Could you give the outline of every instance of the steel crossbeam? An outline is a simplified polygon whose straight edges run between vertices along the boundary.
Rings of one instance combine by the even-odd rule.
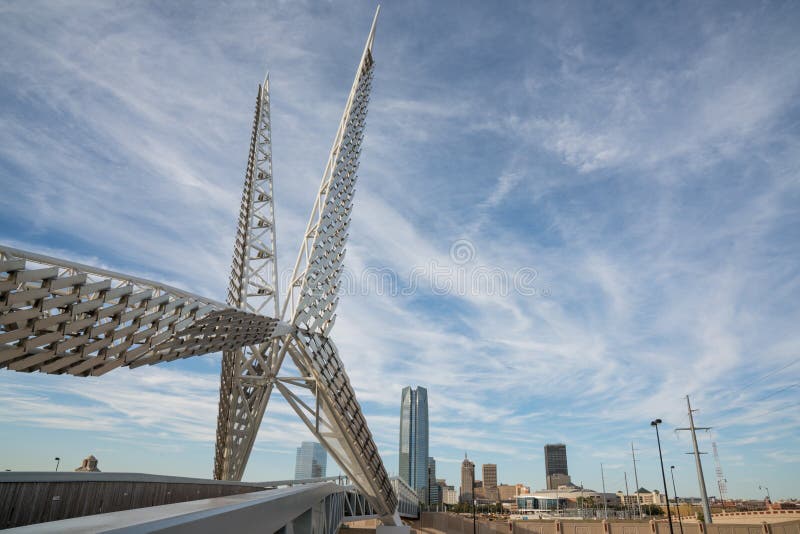
[[[372,51],[378,12],[376,12],[309,218],[282,306],[279,299],[273,188],[269,78],[259,85],[226,304],[146,280],[0,246],[0,366],[13,370],[97,376],[123,366],[132,367],[222,351],[214,478],[240,481],[273,390],[277,390],[355,484],[385,524],[399,525],[398,500],[330,333],[334,323],[374,67]],[[283,368],[298,372],[295,376],[280,374]]]

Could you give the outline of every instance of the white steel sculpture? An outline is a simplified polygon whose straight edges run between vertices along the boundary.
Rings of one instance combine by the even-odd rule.
[[[372,49],[378,12],[376,12],[312,210],[282,305],[278,287],[272,166],[269,79],[259,86],[226,305],[158,283],[6,247],[0,247],[0,366],[15,370],[97,377],[118,367],[151,364],[217,351],[223,351],[214,478],[240,481],[273,389],[280,393],[365,496],[386,524],[400,525],[396,496],[330,334],[334,321],[348,229],[374,65]],[[288,358],[295,375],[279,375]]]

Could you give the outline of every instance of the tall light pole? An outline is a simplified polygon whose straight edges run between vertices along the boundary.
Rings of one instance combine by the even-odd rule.
[[[472,500],[472,534],[476,534],[476,531],[477,527],[475,521],[475,508],[478,504],[478,500],[474,498]],[[475,486],[473,486],[471,491],[475,491]]]
[[[670,532],[670,534],[674,534],[671,515],[667,486],[665,475],[662,452],[660,442],[660,438],[658,429],[658,425],[662,423],[662,419],[656,419],[650,422],[651,426],[655,427],[657,438],[662,477],[664,490],[667,503],[667,510]]]
[[[767,501],[771,504],[771,500],[768,487],[764,486],[759,486],[760,491],[762,489],[766,490],[767,497]]]
[[[682,522],[677,493],[674,476],[674,471],[675,467],[674,465],[670,467],[673,487],[674,499],[680,527],[681,534],[683,534]]]
[[[54,461],[56,461],[56,466],[55,471],[59,471],[58,470],[60,463],[60,457],[56,457],[55,456]]]
[[[631,442],[631,450],[633,459],[633,463],[636,487],[635,492],[638,510],[640,521],[643,518],[642,513],[641,502],[639,492],[638,472],[637,472],[635,451],[633,446],[633,442]]]
[[[629,514],[630,497],[629,492],[628,481],[627,476],[627,472],[624,472],[625,487],[626,491],[625,504],[624,511],[626,520],[627,519]]]
[[[603,492],[604,510],[604,516],[606,520],[608,519],[607,506],[606,492],[604,480],[604,474],[603,465],[601,462],[601,472],[602,488]]]
[[[582,480],[580,484],[581,490],[581,519],[585,519],[585,505],[584,490],[584,486]]]

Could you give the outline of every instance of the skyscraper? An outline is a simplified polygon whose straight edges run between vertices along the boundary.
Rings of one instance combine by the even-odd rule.
[[[325,477],[326,473],[327,454],[323,447],[317,442],[302,442],[300,447],[297,448],[295,471],[295,480],[303,479]]]
[[[427,503],[430,505],[436,505],[441,503],[441,487],[437,484],[436,473],[436,466],[435,459],[429,456],[427,465],[428,479],[428,498]]]
[[[420,501],[428,503],[428,405],[427,390],[422,387],[413,388],[407,387],[402,390],[401,401],[399,459],[399,477],[415,490]]]
[[[482,470],[483,482],[485,498],[495,502],[500,500],[497,483],[497,468],[496,464],[482,464]]]
[[[482,467],[483,485],[487,488],[497,488],[497,468],[496,464],[483,464]]]
[[[544,448],[545,458],[545,465],[547,489],[557,489],[559,485],[565,481],[569,483],[566,448],[566,444],[546,444]]]
[[[475,464],[468,460],[466,453],[465,454],[465,458],[462,463],[461,472],[461,492],[460,496],[461,502],[471,504],[475,494],[473,493],[475,480],[474,478]]]

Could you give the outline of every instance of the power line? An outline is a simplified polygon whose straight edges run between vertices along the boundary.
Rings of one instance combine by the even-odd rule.
[[[800,383],[795,383],[790,385],[773,392],[766,396],[756,400],[755,402],[759,402],[767,399],[782,392],[797,386],[800,385]]]
[[[740,391],[749,387],[791,366],[799,362],[800,362],[800,357],[787,364],[766,374],[759,378],[739,388]]]

